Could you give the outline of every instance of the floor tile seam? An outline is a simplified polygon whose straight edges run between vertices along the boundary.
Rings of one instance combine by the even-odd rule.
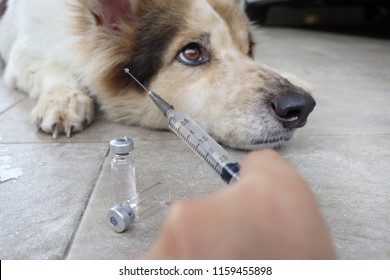
[[[25,100],[29,98],[28,96],[25,96],[15,103],[14,103],[8,107],[1,111],[0,112],[0,117],[3,113],[4,114],[21,103]]]
[[[90,192],[89,193],[87,198],[84,204],[83,210],[79,216],[77,225],[76,225],[74,230],[64,251],[63,258],[65,261],[68,257],[69,253],[71,250],[75,239],[79,231],[82,222],[83,222],[85,214],[90,202],[91,198],[95,192],[96,190],[97,185],[101,178],[104,165],[105,161],[109,154],[109,150],[108,149],[103,160],[102,161],[94,181],[93,186]]]

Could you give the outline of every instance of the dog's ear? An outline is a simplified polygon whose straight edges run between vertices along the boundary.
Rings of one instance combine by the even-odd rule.
[[[94,14],[97,25],[101,25],[103,26],[110,27],[113,31],[118,32],[119,30],[119,24],[122,22],[130,22],[135,21],[137,17],[135,13],[137,0],[98,0],[99,8],[98,14]]]

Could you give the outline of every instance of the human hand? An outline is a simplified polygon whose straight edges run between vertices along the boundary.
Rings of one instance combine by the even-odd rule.
[[[328,231],[315,199],[308,185],[302,178],[283,158],[273,151],[261,151],[251,153],[242,165],[240,173],[240,180],[217,194],[204,198],[180,202],[173,206],[166,220],[160,237],[152,249],[144,258],[149,259],[331,259],[335,258],[335,254]]]

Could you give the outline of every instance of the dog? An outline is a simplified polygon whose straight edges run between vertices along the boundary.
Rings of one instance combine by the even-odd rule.
[[[33,122],[38,130],[51,134],[56,139],[61,133],[69,137],[74,133],[81,131],[93,121],[96,110],[101,110],[108,119],[128,125],[136,125],[156,129],[167,128],[167,120],[153,104],[146,93],[123,69],[128,68],[135,77],[148,88],[157,92],[178,110],[184,111],[215,139],[225,145],[240,149],[255,149],[265,147],[274,147],[292,138],[297,128],[304,126],[316,103],[310,93],[254,59],[253,55],[254,41],[253,28],[245,13],[245,0],[33,0],[2,0],[0,6],[0,55],[5,65],[4,82],[11,87],[23,91],[36,100],[36,104],[31,113]]]

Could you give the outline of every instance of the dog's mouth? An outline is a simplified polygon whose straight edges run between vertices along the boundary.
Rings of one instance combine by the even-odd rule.
[[[237,146],[238,145],[234,145],[239,149],[248,150],[253,150],[269,148],[276,148],[283,144],[285,142],[289,141],[293,138],[295,131],[295,129],[290,129],[292,130],[287,130],[277,135],[267,135],[260,137],[251,137],[246,143],[242,143]]]

